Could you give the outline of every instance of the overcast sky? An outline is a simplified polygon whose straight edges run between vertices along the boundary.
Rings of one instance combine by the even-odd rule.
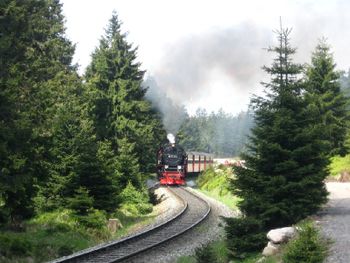
[[[266,77],[261,70],[261,66],[271,62],[271,56],[263,49],[276,43],[273,29],[279,28],[279,17],[282,17],[284,26],[293,28],[291,36],[292,42],[299,50],[294,60],[303,63],[309,62],[311,53],[320,37],[325,36],[332,48],[338,69],[348,69],[350,65],[350,0],[275,0],[253,1],[215,0],[211,1],[179,0],[138,0],[63,0],[63,9],[66,19],[67,34],[76,46],[75,62],[79,63],[81,74],[90,61],[90,56],[104,31],[114,9],[123,23],[122,32],[128,32],[127,40],[138,47],[138,57],[143,69],[156,80],[159,86],[174,100],[185,104],[191,114],[196,108],[203,107],[210,111],[222,108],[227,112],[236,113],[247,108],[251,94],[261,92],[260,81]]]

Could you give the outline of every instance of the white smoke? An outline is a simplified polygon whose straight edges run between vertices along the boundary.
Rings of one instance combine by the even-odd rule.
[[[174,144],[175,142],[175,136],[173,134],[169,133],[167,136],[167,140],[168,139],[170,143]]]

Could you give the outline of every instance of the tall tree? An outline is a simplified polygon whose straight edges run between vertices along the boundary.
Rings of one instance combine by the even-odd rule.
[[[341,75],[335,69],[336,65],[334,62],[333,56],[330,52],[330,48],[325,39],[321,39],[312,55],[311,61],[311,65],[308,67],[306,76],[307,80],[307,96],[311,103],[315,103],[319,109],[322,118],[321,118],[325,131],[326,138],[330,143],[331,148],[329,152],[333,155],[337,154],[344,155],[348,152],[345,145],[345,140],[347,132],[349,116],[347,106],[348,103],[346,98],[341,90],[339,79]]]
[[[316,105],[311,104],[303,97],[304,85],[299,77],[303,66],[293,63],[292,59],[295,49],[291,47],[289,37],[291,30],[281,28],[277,33],[278,39],[278,45],[268,49],[277,55],[270,67],[265,66],[264,70],[271,76],[270,82],[264,84],[267,97],[256,97],[252,99],[252,105],[255,110],[255,126],[252,130],[252,134],[248,146],[249,152],[242,157],[246,160],[246,168],[240,167],[235,168],[236,178],[232,180],[232,188],[234,193],[243,199],[238,205],[245,217],[250,219],[255,229],[260,226],[260,232],[273,228],[290,225],[317,211],[326,200],[327,194],[323,181],[327,175],[327,168],[328,161],[325,151],[328,147],[327,141],[323,140],[324,132],[321,124],[317,121],[321,116]],[[227,233],[231,238],[231,249],[234,253],[236,248],[235,238],[230,233],[245,225],[240,223],[246,219],[237,220],[228,220]],[[258,244],[263,245],[263,240],[258,237]]]
[[[1,1],[2,18],[0,22],[1,37],[0,42],[0,61],[1,65],[0,80],[0,164],[1,170],[0,183],[1,201],[5,204],[0,208],[2,213],[16,221],[31,215],[33,211],[33,205],[31,200],[35,193],[35,187],[36,181],[45,180],[47,173],[47,163],[51,161],[48,150],[52,137],[51,120],[55,110],[55,106],[62,102],[61,84],[65,82],[65,76],[75,68],[70,65],[74,49],[70,41],[65,37],[63,19],[61,11],[61,5],[58,0],[47,1],[41,0],[16,1],[12,0]]]
[[[120,23],[116,14],[114,12],[105,33],[100,41],[100,45],[94,52],[92,56],[92,61],[85,74],[86,84],[93,98],[90,102],[91,107],[91,111],[96,129],[97,139],[101,141],[105,140],[111,143],[111,148],[117,156],[117,163],[124,163],[125,154],[128,152],[131,163],[138,159],[139,164],[132,169],[139,169],[139,172],[133,170],[132,174],[124,174],[125,178],[134,175],[137,179],[140,172],[148,172],[152,170],[154,161],[154,154],[161,140],[166,136],[158,114],[152,109],[152,105],[145,98],[146,90],[142,86],[144,71],[140,70],[140,63],[136,62],[137,56],[136,51],[126,40],[126,35],[121,33]],[[137,183],[133,182],[135,186],[141,185],[141,182]],[[120,180],[127,183],[127,180]]]

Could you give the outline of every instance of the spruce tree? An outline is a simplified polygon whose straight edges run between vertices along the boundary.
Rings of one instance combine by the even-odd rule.
[[[321,39],[312,55],[311,64],[307,69],[306,77],[307,85],[307,96],[310,102],[315,104],[318,108],[322,117],[321,119],[325,132],[326,138],[330,143],[330,155],[339,154],[343,156],[347,153],[347,149],[345,145],[345,141],[348,127],[348,121],[349,119],[347,107],[348,103],[341,89],[339,80],[340,74],[335,69],[336,65],[334,62],[333,56],[330,52],[330,48],[325,39]]]
[[[36,191],[35,183],[47,180],[48,165],[51,161],[49,150],[52,140],[52,121],[56,106],[62,101],[62,91],[65,81],[65,76],[69,75],[75,68],[70,65],[74,49],[70,41],[65,38],[64,30],[63,17],[61,13],[61,5],[58,0],[51,1],[37,0],[20,1],[6,0],[1,2],[1,9],[2,17],[0,21],[0,61],[1,65],[0,80],[0,160],[1,174],[0,178],[1,199],[4,204],[1,208],[1,212],[7,217],[11,218],[13,222],[33,214],[33,204],[32,199]]]
[[[239,207],[245,217],[261,222],[261,233],[273,228],[287,226],[295,223],[318,210],[322,204],[326,202],[327,194],[323,181],[327,175],[327,168],[328,161],[325,151],[328,147],[328,143],[324,139],[324,132],[318,121],[321,117],[317,107],[306,100],[304,96],[304,83],[299,79],[303,66],[293,63],[292,56],[296,50],[290,46],[290,29],[280,29],[277,33],[279,45],[268,49],[277,55],[271,66],[262,68],[271,76],[270,82],[264,83],[266,95],[265,97],[254,97],[251,102],[254,110],[255,126],[252,131],[248,147],[249,151],[241,157],[246,161],[246,167],[235,167],[236,178],[232,180],[232,192],[241,198]],[[233,228],[246,225],[228,220],[227,232],[229,237]],[[233,253],[237,253],[233,236],[229,246]],[[263,240],[260,239],[260,246],[264,245]]]
[[[136,61],[137,57],[136,50],[126,40],[126,35],[121,32],[120,23],[116,14],[114,12],[104,35],[100,41],[100,45],[96,49],[92,55],[92,61],[86,71],[86,85],[93,98],[90,102],[91,113],[96,129],[97,140],[101,141],[105,140],[111,143],[111,148],[117,156],[118,163],[123,163],[133,165],[136,159],[137,165],[133,167],[140,170],[127,175],[123,171],[124,168],[119,165],[118,171],[119,177],[122,175],[126,177],[123,181],[122,186],[130,179],[136,187],[142,184],[139,177],[140,171],[145,172],[153,171],[154,165],[154,155],[161,140],[166,136],[158,114],[152,109],[152,105],[145,99],[146,90],[142,86],[144,71],[140,70],[140,63]],[[126,144],[130,145],[127,151],[130,157],[123,156]],[[122,158],[129,158],[127,161]],[[136,176],[133,178],[126,178]]]

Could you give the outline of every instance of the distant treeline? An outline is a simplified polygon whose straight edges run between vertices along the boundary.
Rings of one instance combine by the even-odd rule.
[[[216,113],[213,112],[209,114],[203,109],[198,109],[195,115],[187,117],[181,126],[177,136],[179,141],[186,150],[199,151],[211,153],[219,157],[231,157],[238,156],[245,148],[248,136],[253,125],[253,115],[249,112],[242,112],[235,116],[231,114],[226,113],[221,110]]]

